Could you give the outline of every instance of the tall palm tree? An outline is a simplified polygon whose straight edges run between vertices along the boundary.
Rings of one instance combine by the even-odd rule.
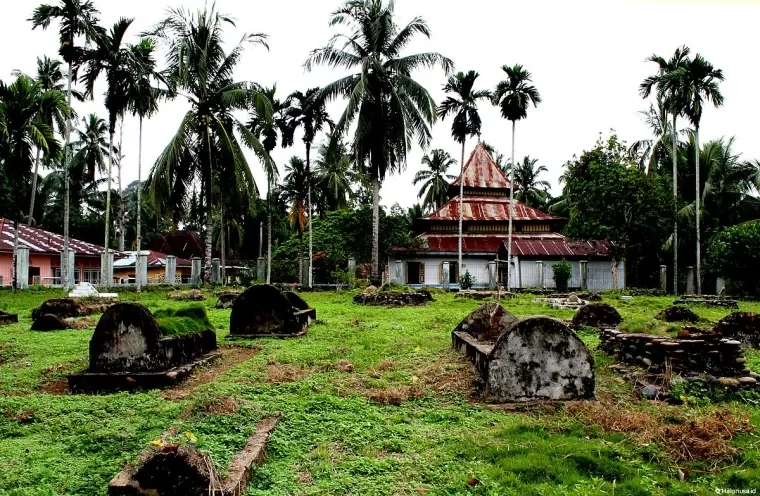
[[[89,182],[95,182],[96,171],[104,175],[106,168],[106,158],[109,153],[109,145],[106,138],[108,131],[108,125],[106,121],[95,114],[90,114],[82,118],[82,127],[76,130],[77,139],[70,144],[74,153],[70,167],[78,167],[82,169],[84,178]]]
[[[656,104],[650,104],[649,111],[640,111],[639,113],[653,133],[654,139],[639,140],[629,147],[629,153],[633,159],[637,161],[640,169],[650,174],[659,173],[666,159],[671,158],[671,152],[668,148],[672,136],[669,110],[664,100],[658,94]]]
[[[305,161],[299,157],[293,156],[285,166],[285,174],[281,188],[282,198],[291,205],[288,217],[291,228],[302,234],[306,227],[307,220],[306,205],[308,193],[310,189],[309,185],[311,178],[307,171]]]
[[[538,159],[533,159],[529,156],[525,156],[522,162],[518,162],[514,168],[514,172],[515,184],[517,188],[516,199],[529,205],[535,207],[539,206],[547,196],[551,184],[547,181],[537,179],[542,172],[548,172],[547,166],[541,165],[537,167]]]
[[[58,106],[47,109],[47,113],[39,116],[46,125],[63,135],[66,131],[66,124],[67,112],[74,112],[67,104],[64,91],[63,76],[61,69],[62,61],[54,60],[45,56],[37,59],[37,72],[35,80],[43,92],[53,92],[53,99],[58,102]],[[39,167],[42,149],[37,148],[32,183],[30,204],[27,225],[31,226],[34,221],[34,209],[37,192],[37,183],[39,175]],[[79,101],[83,100],[82,94],[77,91],[72,91],[72,95]],[[20,71],[14,71],[15,76],[21,75]]]
[[[301,127],[303,131],[303,141],[306,147],[306,174],[311,175],[311,162],[310,155],[312,145],[317,134],[327,126],[332,130],[335,126],[326,110],[324,100],[319,100],[314,97],[319,94],[320,88],[310,88],[305,94],[299,91],[292,93],[288,98],[289,107],[286,112],[286,117],[288,125],[288,131],[283,138],[287,141],[288,146],[292,146],[294,132]],[[311,198],[311,180],[308,184],[309,188],[307,196],[308,228],[309,232],[309,271],[308,286],[312,288],[313,278],[313,247],[312,218],[313,214]]]
[[[448,97],[439,105],[437,112],[439,118],[444,119],[449,115],[453,116],[451,132],[455,140],[461,144],[460,181],[460,189],[458,211],[459,222],[458,241],[458,266],[462,268],[462,231],[464,180],[463,174],[465,163],[465,146],[467,137],[479,136],[481,131],[481,119],[478,112],[478,100],[484,100],[492,98],[490,92],[486,90],[475,90],[474,86],[479,74],[472,70],[465,74],[461,72],[451,76],[443,88],[444,92],[454,95]]]
[[[101,74],[105,75],[107,85],[105,95],[105,105],[108,112],[109,136],[109,159],[106,188],[106,196],[104,246],[110,250],[112,171],[114,164],[114,136],[118,120],[128,108],[129,103],[127,93],[127,85],[137,72],[136,63],[133,52],[126,46],[125,39],[126,33],[134,19],[121,18],[113,26],[109,32],[95,38],[95,45],[93,49],[87,51],[84,57],[86,65],[84,77],[86,97],[94,98],[95,83]],[[111,282],[107,276],[111,272],[110,268],[102,267],[101,284],[108,286]],[[118,153],[121,158],[122,152],[119,148]],[[109,259],[107,256],[104,260],[107,264]],[[123,225],[120,231],[124,232]]]
[[[446,201],[450,183],[455,177],[451,175],[447,174],[448,168],[456,165],[456,160],[451,157],[448,152],[441,149],[435,149],[423,157],[422,164],[427,167],[417,172],[413,180],[413,184],[423,183],[418,194],[418,198],[422,199],[424,195],[422,207],[427,211],[436,210],[440,208]]]
[[[269,100],[271,107],[271,117],[267,116],[265,111],[260,114],[256,108],[252,108],[248,128],[260,139],[265,150],[269,155],[276,147],[279,138],[284,149],[288,146],[285,139],[281,139],[283,134],[288,132],[287,127],[286,114],[289,104],[278,99],[276,95],[276,84],[271,87],[262,88],[262,94]],[[266,283],[271,284],[272,244],[272,217],[275,212],[272,197],[279,171],[274,161],[270,170],[272,174],[268,179],[266,210],[267,214],[267,258]]]
[[[322,207],[322,213],[347,208],[353,195],[351,184],[354,178],[351,169],[352,165],[344,143],[338,135],[330,134],[327,141],[319,147],[315,171],[315,185],[320,191],[319,196],[323,198]]]
[[[82,61],[83,48],[76,45],[77,39],[81,36],[85,36],[85,46],[89,45],[96,37],[101,35],[103,31],[98,25],[100,12],[95,8],[92,0],[60,0],[58,5],[42,4],[35,9],[30,20],[33,25],[33,29],[40,27],[45,31],[55,19],[59,22],[59,36],[60,44],[59,53],[68,66],[67,75],[67,106],[72,109],[72,82],[74,78],[74,67],[78,68]],[[69,254],[69,216],[70,212],[69,197],[70,183],[67,172],[69,157],[64,155],[63,164],[65,191],[63,229],[63,253]],[[68,154],[71,129],[71,114],[66,123],[64,138],[64,153]],[[68,264],[62,264],[62,280],[65,292],[69,289],[69,283]]]
[[[448,75],[453,69],[453,62],[437,53],[401,54],[417,33],[429,38],[430,30],[426,22],[419,16],[403,27],[396,25],[393,0],[384,5],[383,0],[350,0],[332,14],[331,26],[348,26],[349,34],[337,33],[325,47],[312,51],[305,65],[306,70],[318,65],[326,65],[333,68],[358,69],[359,72],[344,77],[324,87],[316,97],[321,100],[331,100],[343,96],[349,101],[334,130],[339,134],[346,133],[353,122],[357,121],[352,144],[352,154],[357,165],[370,179],[372,186],[373,229],[371,280],[379,282],[379,212],[380,186],[387,173],[402,170],[405,166],[407,153],[415,136],[421,148],[426,148],[431,139],[430,127],[436,118],[436,105],[428,91],[411,77],[411,72],[419,68],[441,66]]]
[[[640,93],[643,98],[648,98],[655,87],[658,94],[658,101],[662,102],[672,117],[672,125],[670,130],[672,135],[672,169],[674,206],[677,210],[678,190],[678,154],[677,117],[682,114],[684,105],[684,95],[678,92],[675,86],[668,86],[665,79],[668,74],[672,73],[687,62],[690,50],[686,45],[676,49],[673,56],[668,60],[660,56],[652,55],[646,60],[658,64],[658,73],[645,79],[640,86]],[[677,221],[674,223],[673,240],[672,244],[674,261],[673,270],[674,292],[678,294],[678,228]]]
[[[191,108],[185,115],[177,131],[154,165],[147,187],[158,204],[175,203],[176,198],[173,186],[185,193],[196,177],[200,179],[205,209],[205,284],[211,284],[211,262],[213,238],[213,186],[222,158],[229,160],[223,172],[235,176],[238,189],[246,191],[247,198],[256,198],[257,192],[248,162],[243,152],[243,146],[251,148],[262,162],[269,178],[274,174],[272,160],[260,141],[235,115],[236,111],[249,109],[252,104],[262,114],[271,119],[271,103],[255,84],[234,81],[233,75],[247,44],[257,44],[267,47],[265,34],[247,34],[227,53],[224,48],[223,37],[225,26],[235,26],[231,17],[217,13],[213,6],[193,13],[181,8],[169,10],[168,17],[153,28],[149,35],[164,45],[167,53],[167,73],[173,91],[179,92],[189,101]]]
[[[683,105],[681,113],[686,116],[694,128],[695,133],[696,149],[699,149],[699,130],[704,104],[711,101],[716,108],[722,106],[724,100],[718,84],[725,79],[721,70],[716,68],[700,54],[696,54],[694,58],[686,61],[675,69],[663,75],[664,92],[679,95]],[[696,288],[697,294],[701,294],[701,261],[700,238],[700,182],[699,179],[696,183],[696,200],[695,213],[696,235]],[[700,178],[700,165],[698,152],[695,156],[695,177]]]
[[[528,109],[531,104],[535,107],[542,101],[537,89],[532,84],[531,73],[525,70],[522,65],[518,64],[512,67],[505,65],[501,68],[507,74],[507,79],[498,83],[493,96],[493,102],[500,107],[502,117],[512,122],[512,145],[511,164],[515,164],[515,135],[516,121],[526,118]],[[510,201],[508,245],[510,258],[512,251],[512,226],[514,214],[514,166],[510,174]],[[511,289],[511,263],[507,263],[507,290]]]
[[[163,76],[159,74],[156,68],[155,46],[152,40],[146,38],[141,40],[138,44],[130,45],[129,49],[133,52],[136,71],[128,81],[127,100],[129,108],[133,115],[137,115],[139,119],[138,165],[136,223],[136,250],[138,254],[136,261],[136,277],[137,291],[140,292],[141,286],[141,279],[139,275],[141,270],[139,253],[141,249],[141,241],[142,181],[141,177],[142,165],[143,121],[158,111],[158,101],[163,92],[154,85],[164,81]]]

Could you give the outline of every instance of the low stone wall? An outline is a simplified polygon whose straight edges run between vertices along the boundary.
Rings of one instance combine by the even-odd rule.
[[[746,346],[754,348],[760,348],[760,315],[753,312],[735,312],[725,317],[714,327],[713,332],[720,334],[725,337],[732,339],[736,339]]]
[[[745,366],[746,360],[743,356],[740,342],[715,334],[698,335],[680,338],[674,338],[642,334],[627,334],[614,329],[605,329],[601,331],[599,349],[616,356],[617,360],[624,363],[646,367],[653,373],[664,373],[667,360],[671,365],[673,371],[681,373],[702,372],[721,377],[739,377],[748,376],[750,372]]]

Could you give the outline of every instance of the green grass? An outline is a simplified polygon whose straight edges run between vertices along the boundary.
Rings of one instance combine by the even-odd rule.
[[[185,334],[198,332],[209,329],[214,330],[213,324],[209,321],[205,307],[199,304],[195,304],[180,308],[168,308],[154,311],[153,314],[156,319],[160,330],[167,336],[176,336]]]
[[[760,438],[745,433],[731,441],[745,451],[732,463],[686,463],[699,473],[679,483],[674,463],[657,443],[644,444],[630,436],[605,432],[565,412],[505,413],[472,399],[455,381],[468,378],[467,362],[450,348],[450,333],[459,321],[481,303],[441,293],[426,307],[388,309],[353,305],[350,293],[309,293],[301,295],[317,310],[319,320],[304,338],[234,343],[238,346],[258,346],[259,352],[176,399],[170,391],[90,396],[47,394],[50,384],[64,379],[67,373],[86,368],[90,331],[30,332],[30,310],[58,293],[39,291],[17,295],[1,294],[8,311],[19,314],[20,323],[0,329],[0,496],[105,495],[108,481],[143,448],[172,426],[180,433],[192,432],[222,471],[260,419],[279,411],[282,418],[268,446],[266,459],[245,495],[378,495],[401,494],[562,495],[715,494],[715,488],[753,489],[760,478]],[[120,295],[122,301],[139,301],[156,313],[181,317],[187,308],[203,308],[222,345],[228,331],[230,310],[215,310],[213,296],[199,307],[166,300],[163,292]],[[666,333],[674,326],[653,320],[653,316],[672,303],[672,298],[638,297],[628,301],[605,297],[620,310],[627,330]],[[656,408],[633,398],[630,385],[608,370],[611,359],[595,351],[598,396],[614,399],[620,409],[636,411]],[[533,296],[523,295],[502,303],[519,317],[541,314],[569,320],[574,312],[532,303]],[[755,427],[760,426],[760,407],[732,402],[727,405],[677,408],[688,418],[721,406],[750,417]],[[229,396],[238,399],[241,408],[229,415],[210,413],[207,406]],[[728,311],[693,307],[697,314],[714,323]],[[399,395],[398,405],[384,405],[375,400],[392,391]],[[749,366],[760,370],[760,352],[747,352]],[[594,331],[579,334],[594,349],[599,339]],[[759,311],[760,305],[741,302],[741,310]],[[340,371],[346,361],[353,365],[354,372]]]

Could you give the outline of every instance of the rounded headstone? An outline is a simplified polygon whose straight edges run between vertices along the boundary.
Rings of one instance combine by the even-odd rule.
[[[618,326],[623,320],[618,311],[611,304],[601,302],[599,303],[591,303],[579,308],[572,320],[573,327],[578,327],[613,328]]]
[[[655,318],[667,322],[685,322],[696,323],[700,321],[699,316],[690,309],[682,306],[672,306],[665,309],[658,313]]]
[[[31,331],[53,331],[70,329],[71,327],[67,322],[57,315],[51,314],[44,314],[37,317],[34,321],[31,327]]]
[[[167,367],[160,343],[163,336],[154,317],[148,309],[142,305],[134,303],[120,303],[110,307],[103,315],[99,321],[90,342],[90,372],[149,372],[166,369]]]
[[[293,305],[286,295],[274,286],[265,284],[251,286],[239,296],[233,305],[230,320],[230,334],[237,335],[286,334],[299,332],[304,329],[294,329]]]
[[[518,320],[517,318],[497,302],[489,302],[477,308],[461,321],[454,331],[460,331],[469,333],[481,341],[488,341],[495,340],[506,329]]]
[[[593,356],[583,341],[569,328],[559,320],[548,317],[530,317],[516,322],[499,337],[491,351],[487,382],[487,395],[496,401],[561,400],[593,399],[595,386]]]

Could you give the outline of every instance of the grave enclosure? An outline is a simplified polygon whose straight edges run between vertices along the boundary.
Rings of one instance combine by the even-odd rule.
[[[165,337],[152,313],[144,306],[133,303],[121,303],[112,306],[105,312],[98,323],[89,345],[89,367],[85,372],[68,375],[69,388],[73,392],[87,392],[159,388],[172,385],[184,379],[197,366],[214,357],[212,353],[217,347],[215,332],[211,329]]]
[[[490,303],[481,307],[466,317],[452,333],[452,345],[474,363],[485,384],[485,395],[488,400],[499,402],[519,402],[535,400],[574,400],[593,399],[595,386],[593,356],[580,338],[569,328],[559,320],[542,316],[518,319],[498,304]]]
[[[312,308],[299,296],[291,292],[283,292],[271,285],[262,284],[251,287],[235,298],[230,317],[230,330],[229,339],[246,338],[278,337],[283,338],[301,336],[307,333],[309,324],[316,319],[316,310]]]

